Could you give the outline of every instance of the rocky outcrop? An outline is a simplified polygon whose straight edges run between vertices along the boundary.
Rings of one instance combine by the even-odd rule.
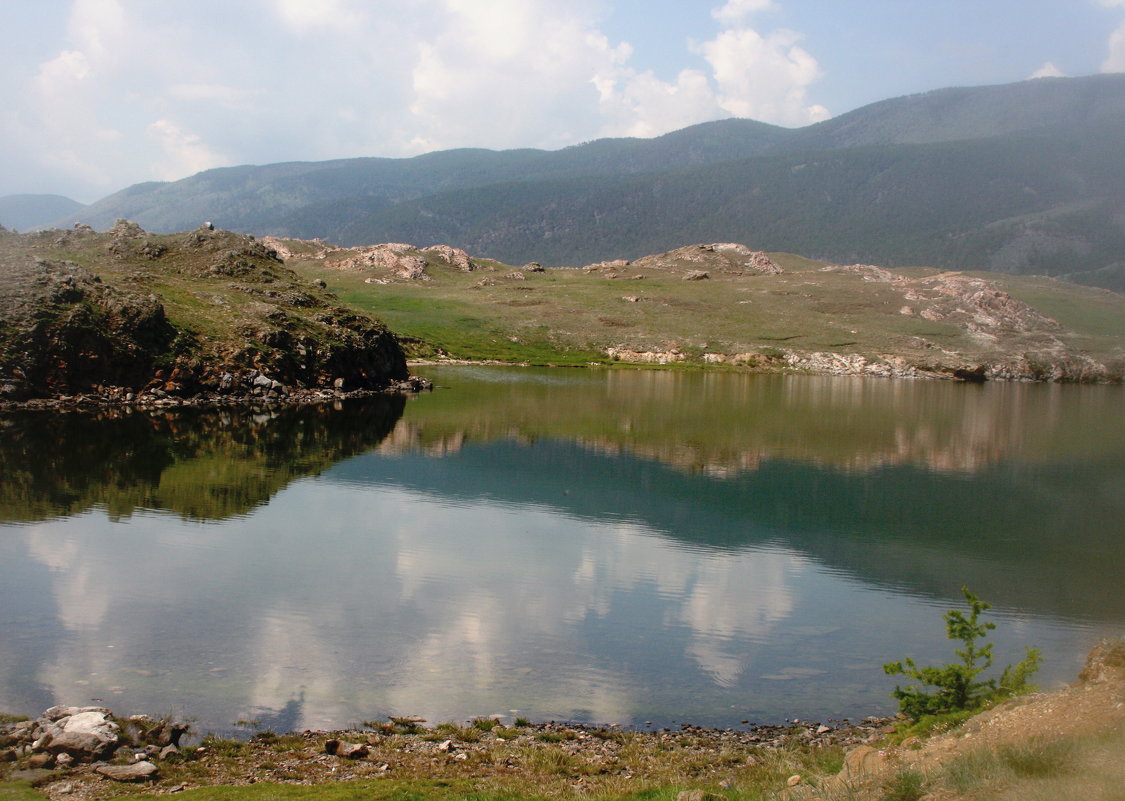
[[[402,347],[382,323],[342,307],[322,284],[311,283],[286,268],[276,250],[250,237],[203,227],[183,235],[150,236],[132,222],[120,221],[109,234],[94,234],[87,230],[3,236],[0,253],[0,400],[17,401],[45,397],[91,395],[114,401],[197,397],[203,394],[285,397],[295,390],[379,390],[408,378]],[[81,254],[84,265],[57,257],[60,247]]]
[[[686,361],[686,356],[681,352],[676,350],[662,351],[640,351],[618,347],[611,347],[606,350],[607,356],[614,360],[630,363],[649,364],[668,364]]]
[[[990,281],[955,273],[944,273],[931,277],[904,282],[906,300],[930,302],[931,319],[953,318],[970,332],[995,338],[996,331],[1036,332],[1055,332],[1061,329],[1056,321],[1042,314],[1028,304],[1013,298]]]
[[[33,770],[41,780],[48,780],[53,769],[66,776],[89,775],[120,782],[138,782],[158,779],[159,769],[155,761],[182,757],[176,744],[188,726],[170,719],[158,720],[142,715],[133,716],[122,724],[106,707],[55,706],[44,711],[37,719],[0,725],[0,763],[14,763],[26,773]]]
[[[738,274],[776,275],[784,271],[766,253],[752,250],[744,245],[736,243],[714,243],[693,245],[635,260],[629,266],[641,269],[648,268],[697,271],[706,269]]]
[[[917,315],[931,321],[949,320],[978,335],[994,339],[1002,332],[1058,332],[1061,328],[1057,322],[999,288],[995,282],[957,272],[946,272],[920,278],[912,278],[872,265],[825,266],[821,272],[840,272],[857,274],[867,281],[890,284],[900,291],[905,302],[899,312],[908,316]]]
[[[1086,664],[1079,675],[1079,683],[1084,684],[1115,684],[1125,687],[1125,638],[1105,639],[1096,645],[1087,656]]]
[[[624,259],[612,260],[603,261],[587,265],[582,269],[591,272],[611,270],[610,271],[630,266],[631,262]]]
[[[322,260],[334,269],[378,273],[392,279],[415,281],[428,281],[431,277],[426,269],[432,264],[450,267],[462,272],[471,272],[479,269],[467,252],[459,248],[441,244],[419,248],[405,243],[385,243],[345,248],[334,246],[319,240],[304,240],[264,237],[262,242],[271,249],[284,261],[299,258]],[[368,283],[380,283],[380,278],[371,278]]]
[[[63,394],[85,390],[97,384],[137,386],[148,380],[160,358],[170,355],[178,331],[166,318],[164,306],[154,294],[144,294],[108,285],[88,269],[70,261],[24,257],[0,262],[0,350],[0,392],[9,399],[38,394]]]
[[[349,248],[345,255],[330,262],[330,266],[343,270],[387,270],[395,277],[408,280],[429,280],[426,270],[426,259],[416,253],[416,249],[411,245],[398,243],[386,243],[365,247]]]
[[[433,245],[421,248],[421,252],[434,254],[440,258],[443,262],[464,272],[470,272],[476,269],[469,256],[464,250],[446,245]]]

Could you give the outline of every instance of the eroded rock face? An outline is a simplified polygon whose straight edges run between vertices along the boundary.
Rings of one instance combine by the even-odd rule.
[[[331,387],[336,378],[344,378],[350,390],[380,390],[409,376],[401,346],[381,322],[339,306],[335,296],[286,268],[275,249],[251,237],[203,228],[185,234],[154,237],[123,221],[110,234],[66,233],[82,238],[81,247],[94,269],[55,257],[58,231],[27,235],[5,234],[0,253],[0,401],[83,396],[129,402],[157,402],[198,397],[206,393],[287,397],[290,389],[313,390]],[[206,304],[225,309],[216,317],[184,300],[185,291]],[[197,325],[219,325],[205,336],[195,334]],[[263,375],[271,382],[265,387],[252,383]],[[177,325],[165,313],[166,300]]]
[[[679,351],[640,351],[619,347],[612,347],[605,350],[608,356],[619,361],[630,363],[669,364],[685,361],[685,355]]]
[[[125,385],[142,384],[157,359],[167,353],[177,333],[165,317],[164,307],[156,297],[106,285],[99,277],[74,262],[43,259],[28,259],[0,264],[0,273],[5,279],[0,285],[0,378],[15,388],[10,394],[25,395],[81,392],[98,383]]]

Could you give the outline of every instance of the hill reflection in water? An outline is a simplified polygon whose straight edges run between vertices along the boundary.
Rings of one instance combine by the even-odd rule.
[[[116,410],[94,414],[27,412],[0,417],[0,522],[34,521],[80,513],[96,505],[104,508],[111,517],[127,517],[139,510],[164,510],[195,520],[219,520],[250,513],[297,477],[316,474],[341,459],[374,448],[392,430],[405,405],[403,396],[382,396],[360,403],[265,407],[235,406],[218,409],[179,409],[156,412]]]
[[[1,439],[4,526],[0,538],[0,708],[33,713],[54,703],[104,702],[124,712],[182,710],[213,730],[255,716],[273,728],[343,726],[389,714],[420,714],[434,721],[518,710],[530,717],[626,722],[687,720],[710,724],[867,714],[893,708],[879,664],[909,654],[926,663],[949,656],[939,611],[956,603],[962,582],[999,607],[998,661],[1019,658],[1023,643],[1048,651],[1047,682],[1072,678],[1085,646],[1125,621],[1120,589],[1125,476],[1121,388],[989,386],[704,374],[468,369],[430,371],[442,389],[416,398],[257,413],[205,413],[92,421],[73,416],[10,416]]]

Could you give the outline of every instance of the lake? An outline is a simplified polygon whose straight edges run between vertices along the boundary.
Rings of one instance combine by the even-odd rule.
[[[0,421],[0,709],[32,715],[56,703],[108,705],[119,713],[177,714],[214,733],[340,728],[401,714],[440,723],[485,715],[641,726],[711,725],[857,718],[896,710],[881,664],[909,656],[924,665],[952,659],[941,614],[961,605],[962,584],[992,603],[998,666],[1018,661],[1029,644],[1044,650],[1041,687],[1074,680],[1088,649],[1101,637],[1125,633],[1125,393],[1122,387],[954,383],[667,371],[433,367],[420,369],[437,387],[415,398],[385,397],[312,407],[103,414],[10,413]]]

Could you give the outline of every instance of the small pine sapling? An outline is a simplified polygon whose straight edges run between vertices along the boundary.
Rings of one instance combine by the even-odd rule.
[[[925,686],[896,687],[892,695],[899,701],[900,711],[916,719],[926,715],[937,715],[978,708],[991,701],[1032,690],[1029,680],[1038,668],[1041,656],[1037,649],[1027,648],[1025,659],[1015,665],[1006,667],[1000,679],[977,679],[993,664],[992,643],[977,644],[995,627],[995,623],[979,621],[981,614],[992,607],[963,586],[962,591],[969,608],[968,615],[959,610],[950,610],[945,616],[948,639],[961,641],[965,646],[954,651],[961,660],[938,667],[918,667],[911,658],[883,665],[886,675],[904,675],[921,683]],[[937,689],[928,692],[926,685]]]

